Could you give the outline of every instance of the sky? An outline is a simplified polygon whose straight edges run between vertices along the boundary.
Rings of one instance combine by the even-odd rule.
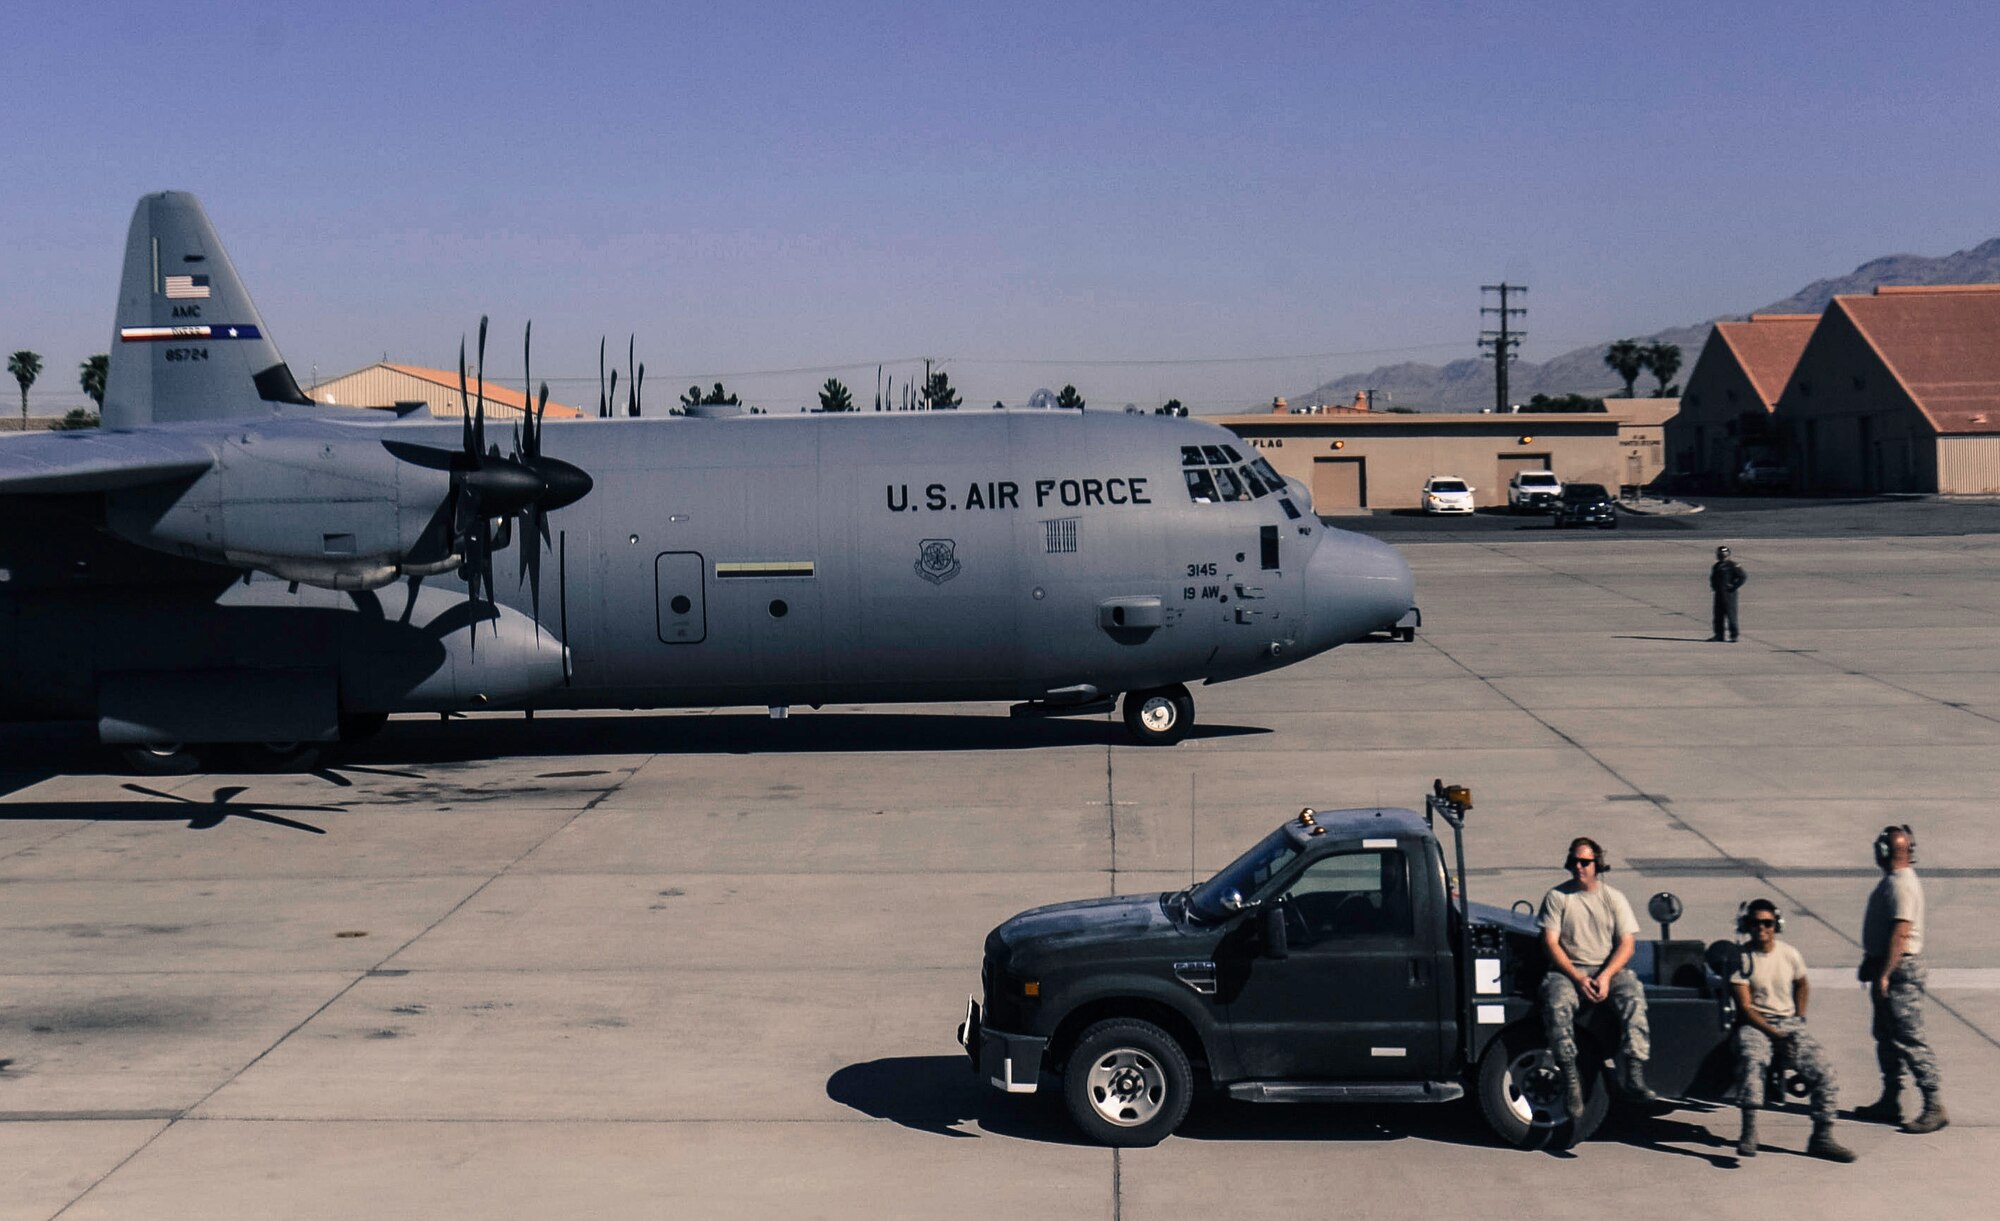
[[[83,404],[75,367],[109,343],[124,233],[139,195],[174,188],[200,197],[280,348],[303,383],[389,359],[446,368],[483,312],[496,328],[490,376],[518,377],[520,325],[534,320],[536,371],[559,401],[595,406],[600,339],[619,362],[634,335],[649,405],[663,409],[687,383],[716,381],[773,410],[796,410],[831,375],[871,401],[880,365],[899,385],[934,360],[972,406],[1073,383],[1094,409],[1181,399],[1199,411],[1242,410],[1383,364],[1476,356],[1482,283],[1527,284],[1524,359],[1754,308],[1886,253],[1943,255],[2000,235],[2000,11],[1988,4],[1738,3],[1021,3],[376,3],[204,6],[16,0],[0,65],[0,222],[10,271],[0,292],[0,351],[40,351],[46,369],[30,398],[37,415]]]

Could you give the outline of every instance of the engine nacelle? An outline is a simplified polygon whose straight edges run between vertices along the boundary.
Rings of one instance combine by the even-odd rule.
[[[230,434],[218,442],[215,465],[190,485],[115,493],[108,499],[108,525],[115,534],[139,545],[202,560],[270,572],[285,579],[333,589],[369,589],[394,581],[410,561],[434,565],[445,560],[449,541],[442,512],[451,492],[450,474],[398,459],[383,448],[379,433],[329,425],[295,431]]]

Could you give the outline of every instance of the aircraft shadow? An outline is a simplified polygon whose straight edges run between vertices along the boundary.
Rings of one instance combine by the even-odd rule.
[[[338,771],[442,763],[473,762],[502,757],[562,757],[607,754],[665,754],[850,753],[909,750],[950,752],[1029,750],[1068,747],[1135,746],[1121,722],[1092,718],[1015,718],[1006,716],[893,713],[802,712],[781,722],[749,711],[698,716],[672,716],[631,713],[466,719],[407,718],[391,721],[374,739],[331,746],[328,764],[316,773],[343,786]],[[119,767],[95,740],[94,726],[84,722],[0,727],[0,759],[33,760],[32,764],[0,767],[0,798],[58,776],[119,774]],[[1272,733],[1268,727],[1196,723],[1189,738],[1214,740]]]
[[[277,804],[260,802],[241,805],[229,804],[247,789],[243,786],[226,786],[215,789],[210,800],[204,802],[134,784],[120,786],[150,800],[21,802],[0,804],[0,821],[63,820],[122,822],[186,822],[189,830],[209,830],[230,818],[250,820],[314,834],[325,834],[321,827],[282,816],[275,811],[330,813],[345,812],[342,806]]]
[[[558,756],[643,753],[677,755],[783,753],[844,753],[910,750],[943,751],[1033,750],[1058,747],[1134,745],[1121,722],[1090,719],[888,713],[807,712],[777,722],[762,714],[746,712],[700,716],[596,715],[466,721],[394,720],[376,738],[342,748],[339,759],[368,764],[415,764],[503,756]],[[1196,723],[1190,738],[1215,739],[1270,733],[1268,728]]]
[[[1053,1144],[1089,1145],[1074,1127],[1058,1094],[1047,1086],[1031,1095],[1007,1095],[993,1089],[972,1072],[965,1055],[887,1058],[849,1065],[828,1078],[827,1097],[861,1113],[930,1134],[964,1139],[982,1133]],[[1375,1142],[1412,1138],[1493,1148],[1498,1142],[1470,1105],[1357,1106],[1258,1105],[1208,1095],[1198,1098],[1176,1139],[1211,1141],[1250,1141]],[[964,1130],[963,1125],[977,1126],[978,1133]]]

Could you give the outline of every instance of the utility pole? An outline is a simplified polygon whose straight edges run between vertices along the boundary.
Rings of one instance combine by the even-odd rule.
[[[1525,294],[1527,287],[1523,285],[1511,285],[1503,281],[1496,285],[1481,285],[1481,293],[1498,293],[1498,306],[1481,306],[1482,319],[1488,315],[1497,316],[1497,329],[1483,329],[1478,344],[1483,349],[1490,349],[1494,358],[1496,385],[1496,413],[1509,413],[1508,367],[1516,357],[1518,346],[1525,333],[1511,329],[1510,318],[1527,313],[1525,307],[1508,307],[1510,293]]]

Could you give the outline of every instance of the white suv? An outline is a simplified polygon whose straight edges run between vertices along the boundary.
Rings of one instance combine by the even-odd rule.
[[[1427,514],[1464,513],[1474,513],[1473,487],[1456,476],[1434,475],[1426,480],[1421,493],[1420,504],[1422,511]]]
[[[1510,480],[1508,490],[1508,505],[1511,512],[1550,512],[1561,496],[1563,484],[1551,470],[1518,470]]]

